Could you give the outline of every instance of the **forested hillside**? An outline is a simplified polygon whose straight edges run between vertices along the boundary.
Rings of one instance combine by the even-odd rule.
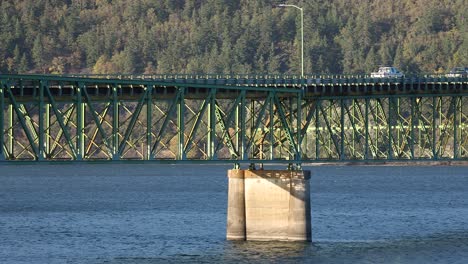
[[[276,0],[38,0],[0,0],[0,72],[41,73],[300,73],[300,14],[297,9],[274,7]],[[295,4],[304,7],[305,73],[368,73],[380,65],[394,65],[407,73],[442,73],[454,66],[468,66],[468,17],[466,0],[319,0],[291,1],[287,4]]]

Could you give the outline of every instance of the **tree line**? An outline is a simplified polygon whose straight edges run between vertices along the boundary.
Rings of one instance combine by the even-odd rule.
[[[240,73],[298,74],[300,70],[301,22],[299,10],[292,8],[280,8],[277,0],[83,0],[2,0],[0,7],[0,73],[51,73],[55,74],[78,73],[108,74],[117,73],[141,74],[184,73]],[[301,6],[304,11],[304,61],[306,73],[323,74],[350,74],[369,73],[381,65],[394,65],[407,74],[443,73],[455,66],[468,66],[468,20],[465,0],[362,0],[358,1],[340,0],[322,0],[292,1],[286,3]]]

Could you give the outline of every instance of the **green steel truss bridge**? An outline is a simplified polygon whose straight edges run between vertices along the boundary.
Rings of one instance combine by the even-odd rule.
[[[468,78],[422,77],[394,79],[374,79],[364,76],[318,76],[232,75],[85,76],[17,75],[0,75],[0,162],[43,161],[143,161],[161,163],[231,163],[237,166],[243,164],[284,163],[294,165],[317,162],[354,162],[468,160]]]

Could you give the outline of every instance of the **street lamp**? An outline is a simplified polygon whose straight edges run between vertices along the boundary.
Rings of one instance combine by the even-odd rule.
[[[297,9],[300,10],[301,14],[301,77],[305,76],[304,75],[304,34],[303,15],[303,8],[299,7],[295,5],[287,4],[279,4],[278,7],[292,7]]]

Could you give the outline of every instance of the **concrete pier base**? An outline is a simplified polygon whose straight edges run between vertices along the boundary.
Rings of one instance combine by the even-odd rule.
[[[310,171],[268,170],[228,170],[229,181],[227,227],[227,240],[272,240],[295,241],[311,241],[310,191],[309,183]]]
[[[244,170],[229,170],[228,173],[229,180],[228,189],[227,229],[227,240],[245,240],[246,236],[245,209],[245,199]]]

